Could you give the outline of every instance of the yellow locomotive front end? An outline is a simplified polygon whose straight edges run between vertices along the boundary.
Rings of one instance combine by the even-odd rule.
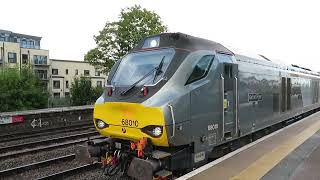
[[[121,139],[130,141],[135,142],[140,140],[146,138],[150,139],[153,145],[167,147],[168,143],[164,116],[161,107],[147,107],[137,103],[117,102],[107,102],[103,104],[96,104],[94,107],[94,123],[96,128],[100,134],[107,137]]]

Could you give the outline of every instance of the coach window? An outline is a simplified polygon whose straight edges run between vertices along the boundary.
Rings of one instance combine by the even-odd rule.
[[[205,77],[208,73],[210,67],[214,58],[214,56],[212,55],[205,55],[207,56],[203,56],[196,65],[186,83],[186,85],[201,79]]]

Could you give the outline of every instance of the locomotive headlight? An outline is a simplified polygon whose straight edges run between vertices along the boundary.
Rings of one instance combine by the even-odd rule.
[[[161,126],[149,125],[151,126],[147,126],[143,128],[142,129],[143,132],[153,137],[156,137],[157,138],[161,136],[163,132],[163,127]]]
[[[99,129],[103,129],[109,126],[107,125],[109,124],[107,124],[103,121],[99,119],[96,119],[96,125]]]
[[[161,135],[162,133],[162,129],[159,127],[155,127],[152,132],[155,137],[156,135],[156,137]]]
[[[160,36],[154,36],[156,37],[152,37],[148,38],[145,40],[143,45],[142,48],[152,48],[159,47],[160,43]]]

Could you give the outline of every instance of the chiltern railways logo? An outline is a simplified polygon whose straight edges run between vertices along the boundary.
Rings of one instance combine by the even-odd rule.
[[[126,129],[124,128],[122,128],[122,132],[125,133],[126,133]]]

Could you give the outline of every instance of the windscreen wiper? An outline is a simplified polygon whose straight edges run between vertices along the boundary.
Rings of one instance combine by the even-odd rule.
[[[120,95],[124,95],[130,91],[132,89],[139,83],[151,74],[156,70],[156,75],[154,76],[156,76],[158,72],[158,76],[160,72],[161,74],[161,69],[163,65],[163,62],[165,58],[165,57],[164,55],[161,61],[158,66],[154,68],[140,79],[134,83],[125,90],[120,93]]]
[[[157,66],[155,75],[153,80],[153,84],[155,80],[156,78],[156,77],[162,73],[162,69],[161,71],[164,61],[165,57],[164,55],[161,61],[158,66]]]

